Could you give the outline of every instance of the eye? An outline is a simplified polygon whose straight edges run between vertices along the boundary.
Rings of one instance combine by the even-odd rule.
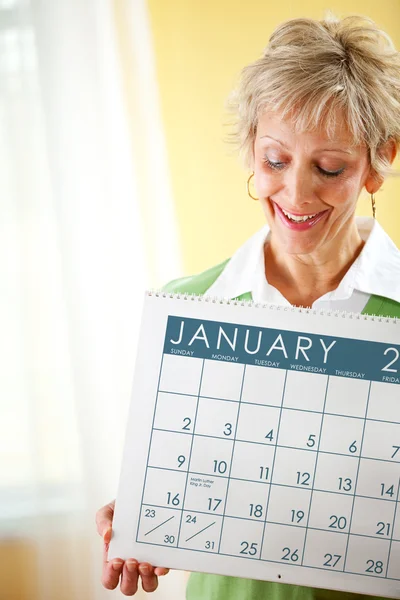
[[[276,170],[280,170],[284,168],[285,163],[281,162],[273,162],[266,156],[265,155],[263,161],[272,169]]]
[[[272,161],[265,155],[262,161],[269,166],[268,167],[274,170],[279,171],[285,167],[285,163],[280,161],[274,162]],[[345,167],[342,168],[336,171],[328,171],[317,166],[318,171],[325,177],[330,178],[338,177],[345,171]]]
[[[319,167],[317,167],[320,173],[324,176],[329,178],[336,177],[337,177],[343,173],[345,169],[344,167],[336,171],[330,172],[332,171],[327,171]]]

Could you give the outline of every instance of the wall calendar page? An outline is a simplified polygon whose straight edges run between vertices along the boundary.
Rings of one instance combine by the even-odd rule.
[[[400,321],[345,313],[324,313],[314,310],[148,292],[145,299],[130,410],[109,557],[134,558],[159,566],[400,598]]]

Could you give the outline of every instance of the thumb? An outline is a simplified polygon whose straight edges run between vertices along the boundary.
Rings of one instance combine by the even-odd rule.
[[[112,523],[114,512],[115,500],[100,509],[96,514],[96,522],[97,530],[98,534],[102,536],[105,543],[109,543],[111,539],[112,529]]]

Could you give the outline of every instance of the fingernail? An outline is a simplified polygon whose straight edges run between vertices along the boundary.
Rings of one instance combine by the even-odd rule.
[[[137,569],[137,565],[138,565],[137,561],[132,561],[128,560],[126,563],[128,572],[133,572]]]
[[[112,530],[112,528],[110,527],[104,531],[103,534],[103,539],[106,543],[110,542],[111,538]]]
[[[145,565],[141,565],[139,568],[141,574],[146,575],[150,574],[150,570],[149,566]]]
[[[121,568],[123,564],[123,561],[113,561],[112,563],[112,567],[115,571],[119,571]]]

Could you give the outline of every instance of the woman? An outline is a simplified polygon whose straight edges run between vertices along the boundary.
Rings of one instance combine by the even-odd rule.
[[[308,19],[294,19],[280,25],[272,35],[263,57],[244,69],[233,103],[237,116],[237,140],[252,174],[248,181],[248,195],[260,202],[268,224],[240,248],[230,260],[197,276],[176,281],[166,286],[166,290],[238,298],[244,298],[284,305],[294,305],[380,314],[400,317],[400,252],[374,218],[355,218],[358,197],[364,188],[371,195],[372,211],[375,218],[375,195],[388,175],[400,145],[400,56],[387,36],[369,18],[349,17],[342,20],[315,21]],[[243,600],[269,598],[305,598],[335,596],[339,593],[281,584],[193,573],[189,581],[187,599]],[[121,592],[131,596],[136,592],[140,573],[144,591],[154,591],[158,583],[157,576],[165,574],[168,570],[140,564],[133,560],[104,562],[103,585],[113,590],[121,580]],[[98,530],[104,539],[106,552],[111,533],[113,506],[113,502],[97,513]]]

